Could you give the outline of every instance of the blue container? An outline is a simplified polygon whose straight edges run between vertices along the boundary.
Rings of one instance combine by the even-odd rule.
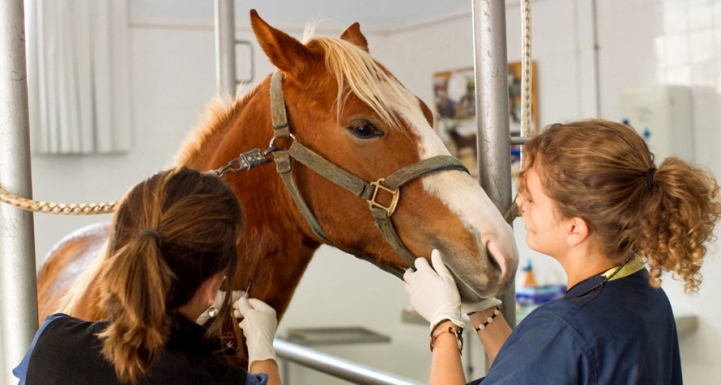
[[[526,305],[537,305],[542,304],[565,295],[567,289],[566,285],[560,284],[556,284],[552,285],[548,285],[516,288],[516,303],[521,306]]]

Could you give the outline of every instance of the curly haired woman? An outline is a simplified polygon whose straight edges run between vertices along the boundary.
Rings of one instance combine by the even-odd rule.
[[[518,177],[518,202],[527,232],[526,241],[530,248],[556,259],[566,272],[568,290],[565,296],[537,308],[512,331],[500,313],[500,301],[491,299],[475,304],[461,304],[456,286],[436,250],[432,256],[433,269],[423,258],[416,261],[417,272],[407,271],[405,278],[412,306],[431,323],[432,355],[430,384],[465,384],[459,353],[460,312],[466,312],[492,363],[486,377],[471,383],[494,384],[656,384],[682,384],[678,339],[672,309],[666,294],[660,287],[662,273],[670,272],[684,281],[686,292],[697,291],[701,282],[700,270],[708,242],[714,240],[713,229],[721,213],[721,205],[718,200],[719,186],[711,174],[678,158],[668,157],[657,167],[645,142],[631,127],[603,120],[589,120],[550,126],[524,146],[525,159]]]

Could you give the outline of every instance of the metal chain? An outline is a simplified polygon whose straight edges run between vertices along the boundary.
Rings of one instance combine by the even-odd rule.
[[[531,50],[532,46],[531,41],[531,0],[524,0],[521,2],[522,20],[522,81],[521,128],[521,135],[529,139],[532,135],[532,107],[531,103],[532,85],[532,63]]]
[[[521,94],[521,137],[529,140],[532,136],[532,87],[532,59],[531,50],[532,46],[531,37],[531,0],[521,0],[522,38],[522,53]],[[511,205],[504,215],[504,219],[510,224],[518,217],[522,217],[522,213],[514,198]],[[521,150],[520,163],[523,164],[524,160],[523,152]]]
[[[0,201],[21,209],[27,211],[60,215],[92,215],[113,213],[118,205],[118,201],[94,203],[72,204],[44,202],[20,197],[8,191],[0,185]],[[211,171],[221,178],[230,172],[237,172],[247,170],[273,161],[272,153],[279,149],[271,143],[271,146],[265,150],[254,149],[245,153],[241,153],[239,157],[232,160],[225,166]]]
[[[11,193],[0,185],[0,201],[11,205],[26,211],[62,215],[92,215],[113,213],[118,205],[118,201],[94,203],[76,204],[69,204],[38,201],[21,197]]]

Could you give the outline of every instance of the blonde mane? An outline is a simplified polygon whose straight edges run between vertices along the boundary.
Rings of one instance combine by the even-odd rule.
[[[341,39],[328,37],[313,37],[308,39],[308,45],[317,44],[324,49],[326,66],[328,70],[337,80],[338,93],[336,99],[336,109],[339,115],[351,92],[378,114],[383,121],[393,129],[398,129],[402,126],[397,115],[393,111],[390,101],[402,101],[410,111],[416,107],[409,104],[399,82],[394,78],[371,57],[369,53],[352,43]],[[391,95],[385,95],[388,91]]]
[[[230,127],[230,123],[241,113],[248,100],[257,90],[258,85],[244,94],[239,90],[234,98],[224,95],[219,95],[210,100],[207,104],[198,124],[192,129],[174,160],[174,166],[188,166],[193,160],[197,158],[207,142],[223,131]]]

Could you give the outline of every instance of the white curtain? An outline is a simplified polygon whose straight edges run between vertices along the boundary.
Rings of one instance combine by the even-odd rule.
[[[25,0],[26,37],[31,134],[33,151],[37,153],[54,154],[77,154],[114,153],[128,151],[131,143],[130,87],[128,33],[128,0]]]

